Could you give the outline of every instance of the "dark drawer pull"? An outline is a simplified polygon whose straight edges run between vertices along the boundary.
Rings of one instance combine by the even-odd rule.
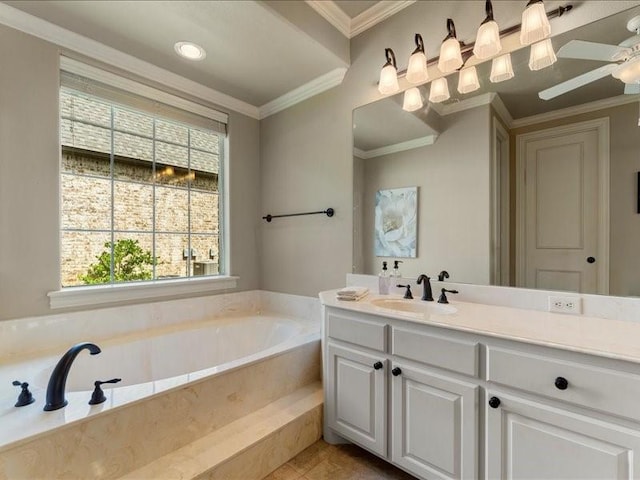
[[[402,372],[402,370],[398,367],[396,367],[392,369],[392,375],[395,376],[399,376]]]
[[[373,368],[376,370],[382,369],[383,367],[383,363],[379,361],[378,361],[374,363]]]
[[[565,390],[567,389],[569,384],[568,380],[563,377],[557,377],[555,380],[555,385],[557,389],[561,390]]]
[[[495,409],[499,407],[501,403],[500,399],[497,397],[494,396],[490,398],[488,403],[490,407]]]

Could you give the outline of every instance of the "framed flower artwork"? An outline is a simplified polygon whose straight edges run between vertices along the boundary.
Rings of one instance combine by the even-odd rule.
[[[418,187],[405,187],[401,188],[381,190],[376,193],[375,204],[375,230],[374,251],[376,256],[383,257],[394,257],[415,258],[417,253],[416,249],[417,241],[417,219]]]

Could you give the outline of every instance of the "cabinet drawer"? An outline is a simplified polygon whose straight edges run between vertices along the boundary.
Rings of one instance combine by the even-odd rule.
[[[478,376],[478,343],[458,340],[416,330],[394,327],[392,331],[392,354],[402,357],[438,367],[473,376]]]
[[[490,381],[545,396],[628,418],[640,420],[640,408],[636,400],[640,397],[640,375],[566,361],[562,359],[494,347],[489,347],[487,353],[487,376]],[[566,389],[561,389],[562,385],[556,386],[556,380],[559,376],[567,381]]]
[[[359,318],[357,319],[347,314],[340,314],[328,311],[326,320],[327,334],[331,338],[351,343],[379,351],[386,351],[386,324],[369,321]]]

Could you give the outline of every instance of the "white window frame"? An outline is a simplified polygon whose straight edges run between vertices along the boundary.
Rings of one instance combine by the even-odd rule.
[[[239,277],[228,274],[208,277],[191,277],[167,280],[98,285],[63,288],[48,293],[50,308],[55,309],[115,304],[140,300],[161,299],[165,297],[187,296],[208,293],[236,288]],[[228,119],[227,114],[140,83],[83,63],[61,55],[60,60],[60,69],[146,98],[227,124]],[[224,174],[222,180],[223,184],[220,193],[223,197],[221,226],[223,253],[221,259],[224,272],[230,272],[229,250],[230,246],[228,230],[229,216],[228,174]],[[224,156],[220,159],[223,172],[228,172],[228,141],[225,137]]]

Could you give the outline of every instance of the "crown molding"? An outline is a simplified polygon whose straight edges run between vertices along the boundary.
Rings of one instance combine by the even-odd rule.
[[[52,43],[70,51],[78,53],[99,61],[196,97],[211,103],[243,114],[256,119],[259,119],[259,109],[255,106],[203,85],[145,61],[63,28],[59,26],[0,2],[0,23],[7,26]]]
[[[399,143],[365,151],[354,147],[353,152],[354,156],[363,159],[368,159],[399,152],[434,144],[438,137],[437,133]]]
[[[330,23],[347,38],[351,38],[381,22],[412,4],[417,0],[391,1],[387,0],[379,2],[358,15],[352,19],[332,0],[306,0],[306,3]]]
[[[406,0],[402,1],[381,1],[371,7],[358,15],[351,20],[349,39],[353,37],[381,22],[409,6],[413,4],[417,0]]]
[[[625,94],[617,96],[595,101],[571,107],[556,110],[544,113],[518,119],[512,121],[510,128],[518,128],[545,122],[595,111],[619,106],[640,101],[640,95],[634,94],[630,95]]]
[[[470,109],[484,105],[488,105],[492,103],[497,95],[491,92],[483,94],[450,104],[434,103],[430,103],[432,109],[441,116],[444,116]]]
[[[336,4],[331,0],[306,0],[306,3],[330,23],[346,37],[351,39],[351,18]]]
[[[494,98],[492,99],[491,104],[499,117],[505,124],[509,128],[511,128],[514,120],[507,108],[503,102],[499,94],[496,93]]]
[[[347,71],[346,67],[340,67],[320,76],[301,86],[263,105],[259,109],[259,114],[258,118],[262,119],[288,108],[307,99],[341,84]]]

